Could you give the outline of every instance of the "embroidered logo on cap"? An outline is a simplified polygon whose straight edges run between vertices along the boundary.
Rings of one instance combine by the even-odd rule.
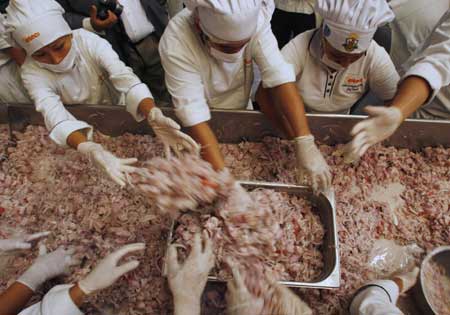
[[[346,39],[345,43],[342,45],[346,51],[351,52],[358,48],[359,46],[359,38],[358,34],[352,33]]]
[[[38,32],[37,32],[33,34],[22,39],[27,43],[29,43],[40,36],[41,34]]]

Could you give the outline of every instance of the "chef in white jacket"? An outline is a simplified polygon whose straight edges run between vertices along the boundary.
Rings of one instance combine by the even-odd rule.
[[[405,74],[394,99],[389,107],[369,107],[369,118],[357,124],[352,131],[353,139],[350,144],[348,155],[353,156],[362,156],[367,150],[371,146],[388,138],[393,134],[406,118],[410,116],[419,109],[426,111],[437,113],[443,118],[450,118],[450,104],[441,103],[442,107],[428,106],[442,88],[450,85],[450,10],[447,10],[429,37],[405,64]]]
[[[26,90],[23,85],[20,75],[20,66],[23,64],[26,54],[21,48],[15,47],[11,37],[5,27],[5,16],[0,13],[0,103],[31,103],[31,101]]]
[[[292,67],[285,62],[278,48],[277,42],[271,30],[270,21],[274,8],[273,0],[186,0],[187,8],[174,17],[170,22],[160,42],[160,53],[163,66],[166,72],[166,83],[173,100],[177,116],[193,138],[202,146],[202,156],[219,170],[225,166],[216,138],[208,124],[211,117],[209,108],[220,109],[246,109],[249,103],[251,88],[253,80],[253,62],[257,65],[261,73],[263,86],[269,89],[274,99],[289,120],[297,148],[299,168],[306,170],[313,178],[315,186],[324,189],[330,187],[331,177],[327,164],[315,144],[310,132],[300,98],[294,84],[295,78]]]
[[[442,17],[450,8],[450,0],[433,0],[432,4],[419,0],[394,0],[389,3],[395,15],[395,19],[389,24],[392,32],[391,58],[402,76],[408,71],[411,64],[405,62],[422,46]],[[424,119],[449,119],[450,97],[450,86],[448,85],[441,88],[434,98],[424,106],[422,106],[410,116],[411,118]]]
[[[45,247],[41,247],[40,251],[40,255],[29,269],[14,283],[4,292],[0,296],[0,314],[39,315],[82,315],[83,313],[79,308],[87,297],[113,285],[117,280],[125,274],[137,268],[140,264],[136,259],[119,265],[119,261],[129,254],[137,251],[141,251],[145,249],[145,244],[141,243],[137,243],[125,246],[110,254],[100,261],[94,269],[83,279],[76,284],[62,285],[58,285],[53,288],[43,297],[42,301],[24,309],[38,287],[48,280],[60,275],[66,274],[70,271],[70,267],[77,265],[78,263],[73,256],[75,252],[73,248],[66,249],[61,247],[50,253],[46,253]]]
[[[37,111],[43,114],[51,139],[61,146],[68,145],[87,155],[118,184],[125,185],[125,173],[132,170],[131,165],[136,159],[119,159],[106,150],[99,144],[92,142],[92,126],[77,119],[68,112],[63,104],[125,104],[128,112],[138,121],[147,120],[155,133],[165,145],[167,155],[171,148],[176,150],[186,149],[195,152],[197,145],[191,138],[180,131],[180,126],[174,121],[164,116],[155,105],[148,87],[121,61],[108,42],[94,34],[81,29],[72,31],[63,17],[64,9],[54,0],[18,0],[11,2],[7,9],[7,24],[12,30],[13,39],[27,52],[28,57],[22,68],[22,78],[25,86],[35,103]]]
[[[399,79],[396,69],[387,52],[372,39],[377,28],[393,19],[394,15],[385,0],[317,0],[315,11],[325,19],[321,28],[302,33],[292,40],[281,50],[286,61],[293,65],[296,73],[296,84],[304,103],[307,112],[320,113],[349,114],[351,107],[370,90],[381,100],[388,101],[394,97]],[[263,108],[264,101],[259,105]]]

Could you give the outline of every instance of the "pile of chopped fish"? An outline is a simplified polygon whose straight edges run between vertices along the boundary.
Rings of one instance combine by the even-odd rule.
[[[228,191],[227,187],[233,185],[234,179],[228,171],[216,172],[209,163],[202,160],[199,156],[193,155],[187,155],[180,158],[172,157],[168,159],[157,157],[145,163],[129,176],[129,182],[163,214],[168,214],[173,218],[177,218],[182,211],[190,210],[203,211],[207,212],[210,208],[206,207]]]
[[[229,272],[226,266],[227,259],[231,259],[240,266],[241,270],[258,270],[262,273],[269,273],[270,277],[279,280],[312,281],[318,278],[323,270],[323,259],[321,248],[325,231],[318,216],[312,209],[310,204],[305,199],[282,192],[278,192],[267,189],[257,189],[247,194],[241,186],[236,186],[229,196],[217,203],[213,214],[193,216],[185,213],[180,219],[176,228],[174,238],[175,243],[182,244],[184,248],[189,248],[195,233],[206,230],[214,242],[214,251],[216,255],[216,269],[215,274],[220,280],[229,279]]]
[[[44,128],[30,126],[25,133],[16,133],[18,140],[17,146],[8,148],[8,159],[0,165],[0,207],[5,210],[0,216],[2,224],[32,232],[51,230],[54,234],[45,242],[52,250],[59,245],[72,244],[80,249],[78,254],[84,261],[70,277],[59,280],[65,282],[74,281],[85,275],[98,260],[107,253],[126,243],[145,241],[147,245],[140,267],[111,288],[93,298],[88,305],[88,314],[98,314],[95,309],[109,307],[119,309],[114,314],[159,314],[172,314],[171,298],[161,268],[171,221],[168,217],[159,215],[158,209],[148,204],[148,200],[131,189],[121,189],[102,176],[85,157],[73,150],[58,147],[51,142]],[[374,240],[383,238],[393,240],[402,245],[414,243],[428,251],[437,246],[450,244],[450,215],[448,197],[450,186],[450,148],[426,148],[419,152],[375,145],[356,165],[345,164],[342,157],[333,153],[341,147],[321,146],[320,148],[332,169],[336,193],[338,230],[340,241],[342,285],[338,290],[318,290],[304,289],[296,291],[311,307],[316,314],[338,314],[345,311],[353,293],[362,283],[375,277],[366,262]],[[237,179],[294,182],[295,168],[294,150],[289,142],[268,137],[263,143],[246,143],[221,145],[231,172]],[[151,136],[124,135],[115,139],[96,134],[96,140],[120,157],[136,157],[143,162],[162,155],[163,147]],[[223,286],[213,285],[205,293],[203,314],[224,314]],[[13,261],[15,273],[0,279],[1,290],[34,260],[36,253],[27,252]],[[394,185],[397,196],[390,196],[391,202],[378,198],[379,192]],[[394,224],[393,213],[399,224]]]
[[[431,261],[424,265],[424,270],[421,271],[424,275],[424,288],[427,294],[428,300],[433,307],[437,314],[442,315],[450,315],[450,276],[447,270],[443,264],[438,263],[434,261]]]

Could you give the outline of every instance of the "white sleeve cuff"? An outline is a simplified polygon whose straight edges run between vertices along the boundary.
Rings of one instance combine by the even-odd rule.
[[[406,73],[403,79],[405,79],[410,76],[417,76],[422,78],[428,82],[433,91],[431,96],[429,100],[433,99],[439,92],[443,85],[442,78],[441,74],[437,70],[433,65],[426,62],[421,62],[411,67]]]
[[[126,106],[127,110],[134,118],[138,123],[146,119],[139,111],[139,105],[143,99],[147,98],[154,99],[149,89],[146,84],[142,83],[133,86],[126,94]]]
[[[262,79],[262,83],[264,88],[272,88],[286,83],[295,82],[296,78],[293,65],[284,62],[280,64],[275,68],[266,70],[261,73]]]
[[[56,125],[50,132],[49,137],[57,144],[61,146],[67,146],[67,139],[72,132],[79,131],[83,131],[86,133],[88,140],[92,140],[93,131],[93,127],[86,123],[82,121],[74,120],[65,120]]]
[[[210,110],[207,104],[201,104],[203,105],[198,104],[194,105],[191,104],[186,106],[176,107],[175,109],[175,113],[178,118],[181,122],[183,127],[189,127],[211,120],[211,115]]]
[[[0,50],[1,50],[5,49],[10,48],[12,47],[10,43],[4,39],[0,37]]]
[[[42,314],[49,315],[71,314],[72,315],[83,315],[83,313],[75,304],[71,298],[69,292],[70,288],[74,285],[59,285],[51,289],[44,297],[42,301]]]
[[[95,33],[101,35],[105,35],[105,31],[97,32],[92,25],[91,20],[88,16],[87,18],[84,18],[82,22],[82,25],[84,29],[93,33]]]
[[[358,291],[350,305],[350,315],[366,314],[368,309],[371,309],[383,307],[386,314],[400,315],[404,314],[395,306],[399,296],[399,289],[396,283],[391,280],[376,280],[366,284]]]

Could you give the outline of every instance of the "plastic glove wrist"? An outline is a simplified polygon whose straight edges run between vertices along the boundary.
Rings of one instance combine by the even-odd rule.
[[[397,127],[401,125],[402,123],[406,118],[404,114],[401,109],[401,108],[394,106],[389,107],[392,113],[391,116],[392,120],[397,126]]]
[[[78,151],[85,154],[91,154],[96,151],[100,150],[104,150],[102,146],[100,144],[90,141],[85,141],[87,142],[83,142],[78,145],[77,150]]]
[[[315,142],[314,141],[315,139],[313,135],[311,134],[308,135],[300,136],[293,139],[292,141],[295,143]]]

